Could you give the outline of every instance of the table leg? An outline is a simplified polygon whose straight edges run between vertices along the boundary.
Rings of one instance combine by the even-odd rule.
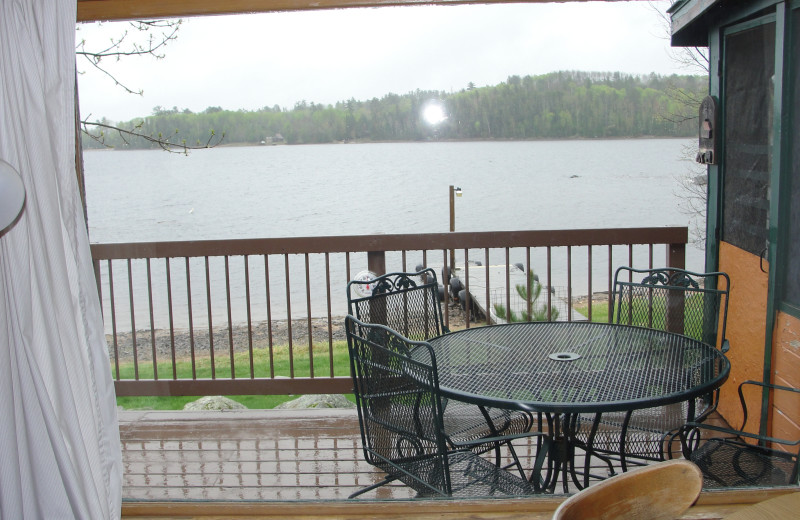
[[[559,480],[561,480],[564,493],[569,493],[570,481],[579,490],[584,488],[578,477],[575,465],[575,451],[576,443],[581,443],[576,438],[575,432],[577,421],[577,414],[547,414],[551,443],[548,455],[548,471],[542,488],[554,494]]]

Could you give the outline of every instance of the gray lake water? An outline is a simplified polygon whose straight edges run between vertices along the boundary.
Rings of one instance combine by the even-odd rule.
[[[449,184],[463,188],[463,197],[456,199],[456,231],[487,231],[664,226],[691,226],[681,207],[684,198],[678,178],[690,173],[682,151],[692,141],[683,139],[639,139],[502,142],[447,142],[288,146],[230,147],[193,151],[187,156],[159,151],[88,151],[84,153],[90,233],[92,243],[310,236],[448,232],[449,228]],[[687,268],[702,271],[703,252],[690,245],[687,249]]]

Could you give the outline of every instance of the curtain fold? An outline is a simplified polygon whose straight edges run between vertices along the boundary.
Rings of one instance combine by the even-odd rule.
[[[27,195],[24,213],[16,225],[0,238],[0,333],[4,339],[0,347],[0,519],[114,519],[120,517],[122,468],[119,433],[114,391],[86,229],[75,171],[74,101],[76,0],[0,0],[0,156],[22,175]]]

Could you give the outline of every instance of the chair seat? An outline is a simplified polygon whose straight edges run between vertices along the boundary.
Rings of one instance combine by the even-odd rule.
[[[667,444],[676,440],[679,430],[686,422],[688,411],[688,403],[683,402],[665,406],[634,410],[629,420],[625,437],[621,437],[621,430],[626,418],[626,412],[603,413],[591,446],[593,450],[602,453],[610,453],[649,460],[664,460],[664,454],[672,454],[673,448]],[[580,417],[578,437],[586,442],[594,420],[594,415],[585,414]],[[704,415],[707,407],[699,412]]]
[[[791,454],[756,446],[734,439],[713,438],[708,440],[690,454],[690,459],[701,468],[704,475],[704,487],[745,487],[782,486],[796,484],[797,477],[794,473],[795,463]]]
[[[475,405],[452,400],[448,400],[444,413],[444,429],[449,441],[456,446],[465,442],[477,440],[488,436],[503,435],[511,435],[529,432],[532,425],[532,417],[527,413],[494,408],[485,408],[495,432],[491,432],[485,417]],[[482,445],[480,452],[489,450],[492,446]]]
[[[504,496],[508,497],[529,495],[534,493],[534,489],[529,482],[512,473],[505,471],[469,450],[447,453],[451,489],[453,497],[479,498]],[[389,464],[383,464],[382,469],[390,474],[395,474],[399,480],[418,492],[418,497],[440,496],[440,494],[408,475],[430,475],[431,481],[445,474],[441,471],[442,458],[433,457],[398,464],[404,471],[399,472]]]

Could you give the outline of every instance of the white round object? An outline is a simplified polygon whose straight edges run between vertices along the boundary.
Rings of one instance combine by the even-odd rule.
[[[352,285],[354,291],[358,297],[363,298],[371,296],[374,288],[374,284],[364,284],[361,283]],[[370,271],[366,270],[358,273],[353,280],[361,282],[373,280],[378,276]]]
[[[0,234],[3,234],[17,219],[23,209],[25,200],[25,189],[21,177],[13,167],[3,160],[0,160]]]

